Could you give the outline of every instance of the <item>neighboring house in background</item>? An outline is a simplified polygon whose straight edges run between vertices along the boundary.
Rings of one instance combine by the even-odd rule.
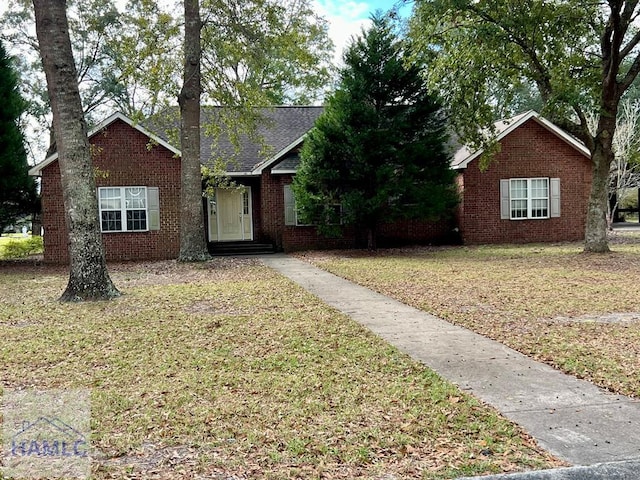
[[[212,154],[233,157],[228,166],[228,176],[244,188],[217,189],[214,198],[202,200],[205,213],[205,234],[210,245],[232,242],[255,242],[271,244],[275,249],[287,251],[355,246],[364,240],[354,228],[345,228],[341,238],[326,238],[319,234],[315,226],[299,225],[295,212],[295,205],[290,186],[299,162],[298,153],[306,134],[323,111],[323,107],[275,107],[259,109],[263,119],[258,129],[262,142],[254,142],[243,136],[237,152],[224,137],[215,142],[208,136],[202,135],[201,155],[203,164],[211,162]],[[179,248],[180,152],[167,135],[148,125],[138,124],[116,112],[89,133],[98,190],[99,213],[107,260],[177,259]],[[44,233],[45,263],[68,263],[67,239],[60,174],[56,153],[30,170],[30,174],[41,178],[42,211]],[[438,242],[446,241],[455,226],[450,222],[402,221],[380,226],[379,245]]]
[[[480,158],[483,151],[470,151],[466,146],[457,151],[452,161],[452,167],[459,172],[458,181],[461,193],[461,201],[458,214],[458,224],[462,240],[468,244],[497,243],[551,242],[580,240],[584,238],[586,215],[592,177],[590,154],[585,145],[535,112],[529,111],[506,121],[496,123],[497,139],[501,146],[500,151],[492,160],[485,171],[481,171]]]

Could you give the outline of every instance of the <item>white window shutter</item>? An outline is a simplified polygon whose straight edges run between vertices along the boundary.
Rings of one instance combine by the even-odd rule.
[[[500,211],[501,219],[507,219],[507,220],[511,218],[510,209],[510,179],[500,179]]]
[[[291,185],[283,185],[284,199],[285,221],[285,225],[296,225],[295,204],[295,200]]]
[[[560,178],[550,178],[550,217],[560,217],[561,206],[560,191]]]
[[[160,216],[159,193],[159,187],[147,187],[147,198],[148,202],[147,206],[148,214],[148,226],[149,230],[160,230]]]

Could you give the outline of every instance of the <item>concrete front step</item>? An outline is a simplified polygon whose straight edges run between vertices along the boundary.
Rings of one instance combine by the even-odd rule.
[[[239,242],[209,242],[208,247],[209,253],[214,256],[252,255],[256,255],[271,254],[275,252],[274,246],[272,244],[264,243],[259,243],[251,241],[243,241]]]

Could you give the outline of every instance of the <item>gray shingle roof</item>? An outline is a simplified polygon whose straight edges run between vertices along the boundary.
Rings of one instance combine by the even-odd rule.
[[[320,106],[277,106],[279,107],[256,108],[246,111],[229,107],[207,107],[203,109],[201,117],[202,130],[201,141],[201,162],[206,165],[218,158],[226,162],[228,173],[249,173],[306,134],[312,127],[324,108]],[[169,143],[179,147],[177,108],[173,112],[143,123],[145,127]],[[231,118],[236,114],[252,116],[256,126],[255,134],[239,133],[230,136],[221,118]],[[236,142],[230,139],[235,136]]]

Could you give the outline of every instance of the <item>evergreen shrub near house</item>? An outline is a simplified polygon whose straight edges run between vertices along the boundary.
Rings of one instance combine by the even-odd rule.
[[[457,201],[457,192],[449,162],[446,120],[439,102],[425,84],[420,66],[409,61],[407,42],[398,36],[389,17],[374,16],[372,27],[354,40],[344,55],[345,66],[342,70],[338,89],[329,98],[324,112],[306,138],[301,153],[301,163],[293,182],[298,222],[317,225],[321,232],[335,235],[342,225],[353,225],[359,230],[367,233],[367,248],[376,248],[377,229],[380,224],[405,219],[439,220],[451,212]]]

